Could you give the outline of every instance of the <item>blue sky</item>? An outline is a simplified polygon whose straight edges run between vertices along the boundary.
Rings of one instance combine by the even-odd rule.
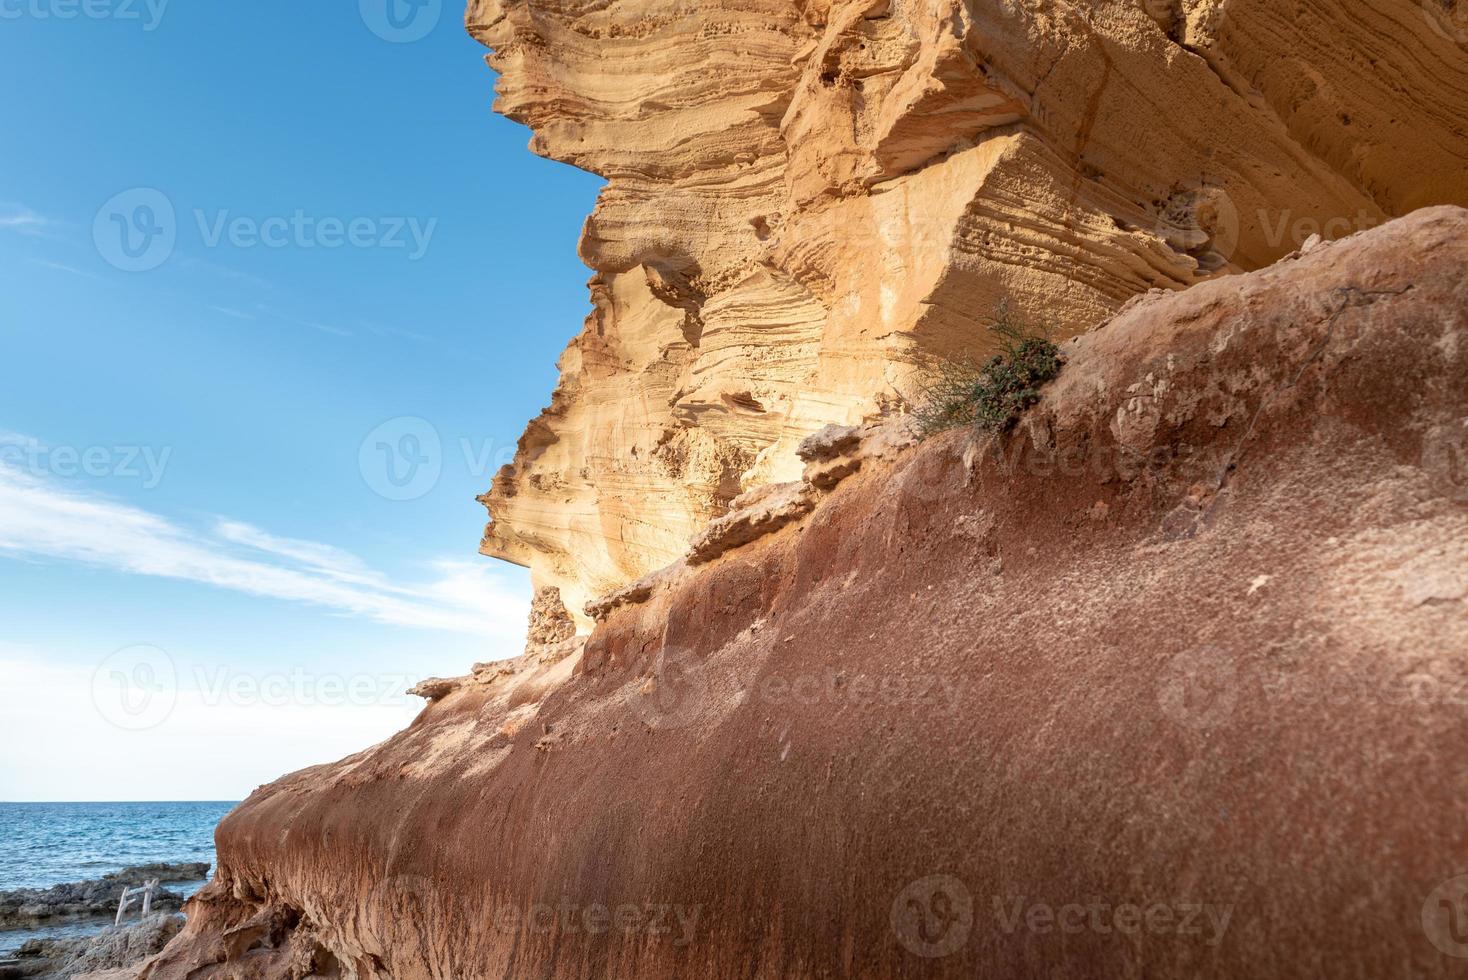
[[[475,554],[485,512],[473,499],[510,455],[524,423],[549,400],[556,357],[588,309],[576,240],[600,181],[527,152],[528,131],[490,113],[494,77],[463,30],[459,6],[368,0],[323,4],[261,0],[246,7],[153,0],[3,0],[0,5],[0,125],[8,135],[0,179],[0,615],[0,799],[235,799],[284,772],[359,750],[406,724],[421,703],[399,694],[404,682],[519,653],[530,592],[525,573]]]

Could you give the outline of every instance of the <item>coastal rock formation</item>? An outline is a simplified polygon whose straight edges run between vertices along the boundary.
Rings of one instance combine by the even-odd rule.
[[[180,931],[184,921],[181,916],[170,914],[153,914],[145,919],[103,929],[98,935],[92,937],[33,941],[22,946],[18,955],[18,966],[13,968],[14,977],[42,980],[131,980],[137,973],[131,967],[161,952]],[[1,967],[0,980],[11,980]]]
[[[195,882],[207,879],[210,866],[207,862],[186,862],[175,864],[151,864],[129,868],[90,881],[62,884],[43,889],[27,888],[0,892],[0,930],[36,926],[52,920],[115,916],[122,889],[140,886],[150,879],[166,882]],[[182,907],[183,897],[161,887],[153,893],[152,906],[160,911],[176,911]]]
[[[367,980],[450,978],[1007,977],[1450,976],[1462,953],[1467,772],[1452,749],[1468,740],[1468,384],[1468,210],[1435,207],[1343,241],[1319,244],[1264,271],[1146,294],[1064,347],[1066,368],[1008,434],[954,431],[909,448],[875,451],[886,429],[830,434],[809,446],[812,467],[856,453],[863,461],[795,519],[743,535],[700,565],[681,560],[604,609],[582,652],[556,660],[541,654],[457,681],[403,733],[338,763],[305,770],[259,790],[219,825],[217,876],[190,904],[186,931],[141,973],[146,980],[323,976]],[[652,45],[641,56],[650,78],[665,69]],[[672,104],[700,79],[690,74],[665,92]],[[759,20],[729,15],[724,37]]]
[[[483,553],[530,566],[539,585],[557,587],[585,630],[584,605],[680,558],[691,538],[747,491],[800,477],[799,442],[826,423],[857,424],[904,400],[915,372],[934,358],[979,350],[998,300],[1070,337],[1152,289],[1178,290],[1219,273],[1264,268],[1318,233],[1330,240],[1430,204],[1468,204],[1468,26],[1451,0],[1366,4],[1264,0],[1020,0],[1004,3],[928,0],[471,0],[468,27],[493,53],[501,112],[534,128],[533,150],[604,176],[608,182],[582,236],[594,310],[562,356],[560,386],[484,499],[491,513]]]

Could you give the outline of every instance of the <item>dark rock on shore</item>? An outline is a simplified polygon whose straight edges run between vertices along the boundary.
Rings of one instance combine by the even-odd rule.
[[[0,892],[0,930],[34,927],[52,920],[110,916],[115,914],[123,887],[138,887],[150,879],[171,882],[202,880],[208,876],[210,865],[204,861],[174,864],[152,864],[125,869],[95,880],[57,885],[44,889],[22,889]],[[182,908],[184,896],[160,887],[153,894],[152,909],[159,912],[176,912]]]
[[[19,949],[14,966],[0,967],[0,980],[15,978],[43,978],[61,980],[95,972],[130,967],[159,952],[181,930],[184,920],[180,915],[161,913],[116,927],[107,927],[95,936],[74,939],[32,940]]]
[[[131,887],[149,879],[155,879],[161,882],[184,882],[199,881],[208,877],[211,866],[208,862],[182,862],[180,863],[153,863],[127,868],[122,871],[102,876],[102,881],[121,883],[125,882]]]

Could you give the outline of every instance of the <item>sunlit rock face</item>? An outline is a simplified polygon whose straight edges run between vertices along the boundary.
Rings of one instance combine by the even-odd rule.
[[[1440,1],[1351,4],[1262,0],[990,0],[472,0],[467,22],[500,73],[498,110],[534,128],[533,150],[604,176],[608,182],[582,236],[594,311],[563,354],[559,387],[483,500],[493,514],[482,551],[533,568],[538,585],[557,588],[584,628],[583,604],[680,558],[692,537],[743,491],[799,477],[798,442],[827,423],[853,424],[900,405],[926,359],[980,350],[999,299],[1071,336],[1150,289],[1177,290],[1214,275],[1260,268],[1293,251],[1315,232],[1332,239],[1432,203],[1468,203],[1468,26]]]

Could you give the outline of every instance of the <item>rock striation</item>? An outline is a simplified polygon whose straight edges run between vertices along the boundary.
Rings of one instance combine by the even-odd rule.
[[[1468,739],[1462,699],[1468,663],[1468,210],[1433,207],[1340,242],[1321,242],[1262,271],[1146,294],[1065,346],[1066,368],[1010,433],[955,431],[909,447],[886,425],[823,432],[789,480],[813,505],[788,521],[750,521],[697,564],[678,548],[668,569],[603,607],[583,650],[557,659],[543,651],[444,689],[406,732],[340,762],[299,772],[259,790],[219,825],[216,878],[191,902],[186,930],[140,973],[145,980],[211,980],[316,976],[371,980],[444,978],[1011,977],[1452,976],[1462,955],[1463,819],[1468,773],[1451,749]],[[548,24],[549,43],[613,49],[644,36],[628,26],[580,43]],[[641,53],[650,76],[667,69],[651,44]],[[822,477],[835,461],[861,459],[835,482]],[[753,513],[796,490],[745,501]],[[666,90],[672,106],[698,78]],[[729,15],[726,35],[757,22]],[[530,18],[534,0],[504,14]]]
[[[583,606],[679,559],[691,539],[747,491],[800,478],[799,443],[826,424],[857,425],[902,402],[914,372],[933,359],[982,348],[991,311],[1006,297],[1019,314],[1073,336],[1148,291],[1181,289],[1218,274],[1265,268],[1316,234],[1331,240],[1431,204],[1468,204],[1468,32],[1450,0],[1355,4],[1261,0],[1019,0],[1000,4],[955,0],[470,0],[468,27],[492,52],[501,112],[534,128],[533,150],[607,178],[582,238],[593,312],[561,358],[559,387],[483,500],[492,513],[483,552],[532,567],[538,585],[559,588],[584,633]]]

